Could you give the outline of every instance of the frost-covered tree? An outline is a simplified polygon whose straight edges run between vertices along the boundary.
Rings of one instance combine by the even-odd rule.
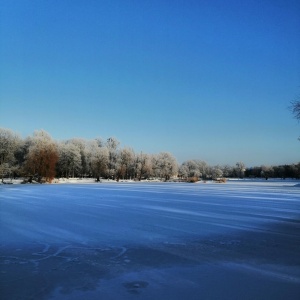
[[[59,158],[57,166],[57,168],[60,174],[68,178],[69,177],[74,177],[79,174],[81,173],[82,164],[81,157],[80,149],[77,145],[72,142],[63,142],[58,144],[58,148]]]
[[[7,174],[11,172],[14,166],[16,160],[15,155],[16,152],[20,144],[21,140],[18,135],[15,134],[12,130],[3,128],[0,128],[0,172],[2,181],[3,183],[3,177]]]
[[[80,167],[81,177],[82,177],[89,174],[91,170],[90,171],[90,167],[88,163],[88,141],[82,138],[74,138],[67,141],[73,144],[78,148],[79,148],[81,159],[81,169]]]
[[[236,167],[235,169],[236,173],[239,178],[244,178],[244,175],[246,170],[245,165],[243,162],[238,162],[236,163]]]
[[[211,171],[212,179],[216,180],[217,179],[221,178],[223,176],[223,172],[220,166],[216,166],[212,167]]]
[[[197,178],[202,176],[202,174],[199,169],[199,167],[197,163],[197,161],[193,160],[189,160],[185,162],[184,161],[183,166],[185,166],[187,168],[188,172],[188,177],[197,177]]]
[[[232,166],[228,165],[224,165],[224,167],[223,165],[221,169],[223,173],[224,178],[225,177],[233,177],[233,175],[234,171]]]
[[[209,167],[207,163],[205,161],[199,160],[195,160],[196,163],[198,167],[198,171],[200,172],[202,178],[205,179],[207,175]]]
[[[109,152],[107,148],[108,147],[102,147],[96,146],[98,147],[94,148],[92,153],[91,154],[91,166],[93,173],[96,178],[96,181],[99,182],[101,181],[101,176],[102,176],[106,173],[109,161]]]
[[[168,180],[173,176],[178,175],[178,164],[175,158],[171,153],[166,152],[162,152],[157,155],[155,155],[153,161],[155,173],[161,178],[165,178],[163,179]]]
[[[26,156],[25,166],[25,170],[31,181],[33,177],[39,182],[41,182],[43,178],[50,183],[55,176],[55,172],[56,164],[58,160],[58,153],[56,143],[46,131],[41,130],[39,131],[35,131],[33,135],[29,140],[29,145],[28,152]]]
[[[95,138],[95,140],[97,143],[98,147],[105,147],[106,145],[105,141],[100,137],[96,137],[98,138]]]
[[[190,160],[183,162],[181,166],[180,167],[180,176],[185,177],[195,177],[199,178],[200,177],[205,178],[207,174],[208,166],[206,162],[199,160]]]
[[[159,158],[158,154],[152,154],[151,157],[152,172],[151,176],[157,178],[161,178],[161,170],[160,165]]]
[[[109,177],[114,178],[116,178],[117,167],[118,155],[119,150],[118,148],[120,144],[120,143],[116,138],[112,137],[108,138],[105,144],[109,152],[108,172]]]
[[[124,178],[129,179],[130,177],[134,177],[134,162],[135,154],[132,148],[124,147],[126,148],[121,149],[119,152],[117,163],[117,180],[121,178],[126,179]]]
[[[133,176],[139,180],[139,181],[143,178],[147,178],[151,175],[152,169],[151,159],[150,155],[146,154],[141,152],[142,153],[137,154],[135,160],[136,161],[135,168],[135,176]]]
[[[183,163],[183,164],[180,165],[178,172],[179,177],[183,179],[187,179],[189,176],[189,169],[187,165]]]

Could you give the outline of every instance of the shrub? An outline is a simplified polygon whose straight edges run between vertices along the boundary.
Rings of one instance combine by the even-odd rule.
[[[187,182],[194,183],[199,181],[198,177],[194,176],[195,177],[189,177],[187,180]]]
[[[226,183],[227,181],[227,179],[225,178],[219,178],[215,180],[215,182],[220,183]]]

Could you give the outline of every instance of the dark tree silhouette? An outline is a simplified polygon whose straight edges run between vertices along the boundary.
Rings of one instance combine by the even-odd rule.
[[[291,108],[292,112],[293,113],[295,118],[299,120],[300,120],[300,100],[295,100],[297,101],[294,101],[290,104],[292,104]]]
[[[292,101],[291,104],[291,110],[295,118],[299,121],[300,121],[300,100],[295,100],[296,101]],[[297,139],[300,140],[300,137]],[[297,98],[299,99],[299,97]]]

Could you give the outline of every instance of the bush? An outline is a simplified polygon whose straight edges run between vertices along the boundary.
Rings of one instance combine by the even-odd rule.
[[[226,183],[227,181],[227,179],[225,178],[219,178],[215,180],[215,182],[220,183]]]
[[[187,182],[194,183],[199,181],[198,177],[194,177],[196,176],[187,178]]]

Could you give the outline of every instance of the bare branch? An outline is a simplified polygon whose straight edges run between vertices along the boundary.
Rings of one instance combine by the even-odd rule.
[[[300,120],[300,100],[294,100],[296,101],[292,101],[291,104],[291,110],[294,116],[297,120]]]

